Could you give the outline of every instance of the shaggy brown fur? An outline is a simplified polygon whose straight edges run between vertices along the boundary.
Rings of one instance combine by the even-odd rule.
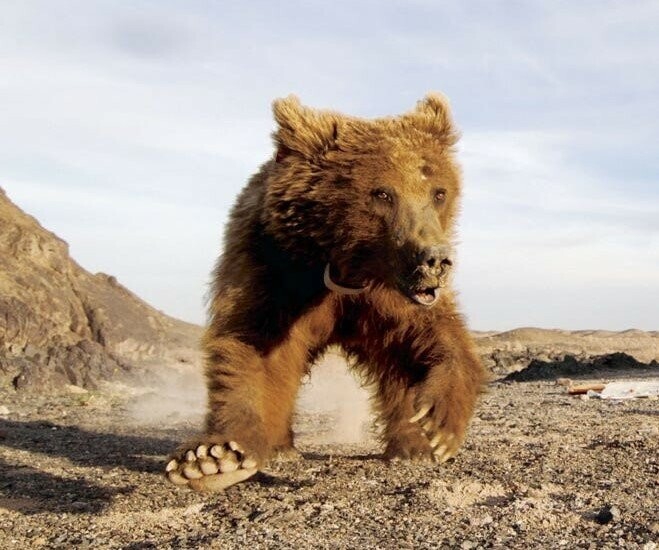
[[[457,140],[445,99],[430,94],[411,112],[398,117],[365,120],[305,107],[293,96],[274,102],[276,155],[250,181],[237,200],[228,225],[224,252],[216,269],[204,346],[207,354],[208,410],[205,437],[191,445],[168,465],[170,480],[199,489],[221,489],[250,475],[277,451],[293,448],[291,421],[299,383],[313,361],[329,346],[339,344],[355,361],[360,373],[374,385],[386,457],[433,457],[441,462],[457,453],[485,378],[447,280],[460,188],[460,175],[451,149]],[[323,284],[323,272],[329,263],[331,278],[341,286],[365,289],[355,296],[331,291]],[[207,464],[209,446],[216,457],[230,455],[231,461],[218,468]]]

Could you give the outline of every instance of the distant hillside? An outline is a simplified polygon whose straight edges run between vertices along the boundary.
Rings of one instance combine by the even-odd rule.
[[[93,275],[82,268],[70,257],[67,243],[41,226],[38,221],[14,205],[0,188],[0,387],[46,390],[70,383],[94,389],[102,380],[123,380],[136,379],[161,367],[188,364],[200,366],[199,345],[200,327],[174,319],[151,307],[117,282],[114,277],[100,273]]]

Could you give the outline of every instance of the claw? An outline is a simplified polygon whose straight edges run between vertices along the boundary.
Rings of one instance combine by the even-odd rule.
[[[440,446],[433,452],[434,455],[439,457],[440,456],[447,452],[448,448],[449,447],[445,444],[444,444]]]
[[[237,442],[233,441],[230,441],[228,444],[229,448],[233,451],[241,453],[244,453],[244,450],[239,446]]]
[[[452,453],[447,453],[445,454],[439,458],[439,463],[442,464],[446,463],[446,462],[453,457]]]
[[[443,434],[439,433],[435,435],[429,443],[431,448],[435,448],[441,442],[443,438]]]
[[[185,460],[188,462],[195,462],[197,458],[195,452],[191,450],[188,450],[185,455]]]
[[[432,420],[427,420],[421,427],[423,431],[427,434],[431,434],[434,424]]]
[[[233,472],[239,468],[239,463],[236,456],[233,452],[229,452],[231,453],[227,453],[225,457],[219,461],[219,468],[220,472],[225,473]]]
[[[178,467],[178,462],[176,459],[172,459],[167,465],[165,471],[168,473],[173,471],[177,469]]]
[[[433,454],[435,460],[441,464],[442,464],[449,460],[453,455],[453,451],[449,450],[448,445],[442,445],[436,449]]]
[[[203,445],[199,445],[196,450],[196,454],[197,458],[206,458],[208,455],[208,450],[207,446]]]
[[[187,485],[188,483],[188,479],[187,479],[181,475],[178,471],[171,471],[166,474],[169,480],[169,481],[176,485],[180,486]]]
[[[427,404],[423,406],[422,406],[420,410],[417,412],[418,413],[411,418],[410,418],[409,422],[412,423],[419,421],[422,418],[429,412],[433,405]]]
[[[244,469],[252,469],[256,467],[257,463],[255,459],[251,458],[248,458],[242,461],[241,467]]]
[[[199,460],[199,465],[201,472],[205,475],[213,475],[219,472],[219,467],[215,460],[207,458]]]
[[[226,453],[222,445],[215,445],[211,447],[210,452],[211,456],[212,456],[218,459],[222,459]]]
[[[200,470],[196,463],[186,463],[183,468],[183,472],[184,476],[188,479],[200,479],[204,474]]]

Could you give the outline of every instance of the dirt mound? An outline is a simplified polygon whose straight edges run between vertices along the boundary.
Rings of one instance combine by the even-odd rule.
[[[560,361],[543,361],[535,359],[524,369],[509,374],[502,380],[520,382],[546,380],[564,376],[575,377],[594,377],[626,372],[655,369],[659,372],[659,363],[654,360],[650,363],[643,363],[624,353],[612,353],[584,360],[568,355],[564,356]]]
[[[151,367],[182,364],[199,366],[197,346],[201,328],[169,317],[151,307],[118,283],[115,277],[100,273],[93,275],[82,268],[70,257],[67,243],[42,227],[38,221],[15,206],[0,188],[0,388],[31,389],[48,391],[70,383],[93,389],[103,380],[122,380],[144,376]]]
[[[620,332],[593,330],[570,331],[554,329],[521,328],[498,333],[491,332],[474,334],[481,357],[485,364],[494,374],[503,375],[526,368],[535,361],[553,364],[575,361],[585,363],[596,357],[613,353],[623,353],[641,362],[648,363],[659,360],[659,332],[646,332],[633,329]]]

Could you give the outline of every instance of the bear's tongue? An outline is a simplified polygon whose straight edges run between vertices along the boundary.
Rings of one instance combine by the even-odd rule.
[[[422,289],[417,292],[413,294],[413,299],[420,304],[429,306],[434,304],[438,298],[439,294],[439,288],[435,287],[427,287],[429,288]]]

